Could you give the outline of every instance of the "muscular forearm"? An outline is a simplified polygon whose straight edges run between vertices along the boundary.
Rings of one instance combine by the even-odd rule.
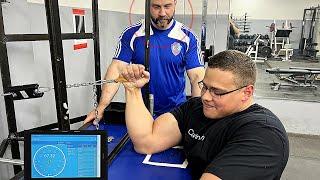
[[[231,26],[236,36],[239,37],[240,31],[238,27],[237,29],[237,26],[232,22],[231,21]]]
[[[191,96],[193,97],[197,97],[201,96],[201,91],[198,85],[198,82],[192,82],[191,85]]]
[[[102,88],[101,98],[100,99],[99,104],[99,108],[104,109],[108,106],[116,93],[119,88],[119,84],[112,84],[108,83],[110,84],[104,84]],[[106,79],[114,79],[106,76],[105,80]]]
[[[187,71],[188,76],[190,81],[191,89],[191,93],[192,97],[199,97],[201,94],[201,90],[198,85],[198,82],[203,80],[204,76],[204,68],[202,67],[197,67],[199,68],[195,68]]]
[[[126,112],[125,110],[126,123],[129,135],[134,145],[135,149],[137,152],[147,154],[152,151],[151,147],[149,142],[152,142],[152,138],[153,118],[145,106],[142,97],[141,89],[139,88],[126,88],[125,92],[126,94]]]
[[[118,90],[120,85],[117,83],[107,83],[102,86],[102,92],[100,100],[99,105],[98,107],[101,109],[105,109],[110,103],[114,96]],[[104,78],[105,80],[109,80],[118,78],[120,74],[120,69],[124,67],[127,64],[125,63],[117,60],[113,60],[113,61],[108,68],[106,74]]]

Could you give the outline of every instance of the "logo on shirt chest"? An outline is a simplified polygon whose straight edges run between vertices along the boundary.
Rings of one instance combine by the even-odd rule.
[[[200,135],[195,133],[193,129],[189,129],[188,131],[188,135],[192,138],[196,140],[203,141],[204,141],[205,137],[204,135],[200,136]]]
[[[175,41],[172,45],[171,43],[171,49],[173,54],[176,56],[181,52],[182,48],[181,44],[176,42]]]

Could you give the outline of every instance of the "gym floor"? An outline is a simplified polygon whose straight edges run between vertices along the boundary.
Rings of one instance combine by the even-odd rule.
[[[279,68],[300,67],[305,67],[320,68],[320,63],[311,62],[300,60],[288,61],[270,60],[264,61],[266,62],[257,63],[258,75],[256,86],[256,91],[255,96],[259,97],[276,98],[294,100],[310,101],[315,102],[320,102],[320,78],[313,83],[318,86],[318,88],[302,87],[287,87],[283,86],[278,90],[273,90],[270,84],[274,82],[289,83],[279,79],[276,75],[267,73],[265,69],[272,68]],[[320,176],[320,172],[316,170],[320,168],[320,135],[309,135],[295,134],[289,132],[290,152],[290,156],[286,167],[280,180],[298,180],[303,179],[314,180],[318,180]]]
[[[286,167],[282,175],[281,180],[301,180],[305,179],[312,180],[318,180],[320,176],[320,136],[313,136],[307,135],[309,136],[301,135],[289,134],[290,150],[290,156]]]

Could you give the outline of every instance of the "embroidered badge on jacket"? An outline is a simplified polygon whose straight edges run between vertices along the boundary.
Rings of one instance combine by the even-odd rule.
[[[181,52],[182,48],[183,47],[179,44],[181,43],[173,42],[175,43],[171,44],[171,49],[173,54],[176,56]]]

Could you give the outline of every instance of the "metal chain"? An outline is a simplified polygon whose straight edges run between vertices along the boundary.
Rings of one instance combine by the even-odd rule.
[[[97,106],[98,108],[97,95],[97,89],[96,85],[93,85],[93,94],[94,106],[95,114],[95,118],[93,122],[93,123],[96,127],[97,130],[99,130],[99,124],[98,113]]]
[[[67,84],[66,87],[67,89],[70,88],[84,87],[89,86],[97,86],[102,85],[106,83],[108,83],[111,81],[109,80],[100,80],[92,82],[77,83],[71,84]],[[39,88],[35,91],[38,93],[43,93],[41,92],[45,93],[50,91],[54,89],[53,87],[37,87]],[[14,93],[3,93],[5,94],[0,94],[2,96],[13,96],[16,94]]]
[[[95,86],[104,84],[108,82],[107,80],[100,80],[93,82],[77,83],[71,84],[67,84],[66,87],[67,89],[70,88],[84,87],[88,86],[97,85]],[[41,92],[45,93],[50,91],[54,89],[53,87],[37,87],[39,88],[35,91],[38,93],[43,93]],[[15,96],[15,93],[9,93],[11,92],[7,93],[0,94],[0,96]]]
[[[3,93],[5,94],[1,94],[1,96],[16,96],[16,94],[14,93]]]
[[[98,85],[102,85],[106,83],[114,82],[116,81],[110,80],[97,80],[99,81],[91,82],[80,83],[68,84],[67,83],[66,88],[72,88],[89,86],[93,86],[93,98],[94,104],[93,104],[95,112],[95,118],[93,122],[93,123],[98,131],[99,129],[99,123],[98,112],[99,114],[97,107],[98,107],[97,92],[97,87]],[[39,88],[35,91],[38,93],[42,93],[48,92],[54,89],[53,87],[37,87]],[[13,96],[16,94],[12,93],[3,93],[5,94],[0,94],[2,96]],[[112,142],[114,138],[113,136],[108,136],[108,143]],[[42,89],[44,90],[41,90]]]
[[[66,85],[66,89],[67,88],[82,87],[95,85],[95,86],[104,84],[105,83],[109,81],[105,80],[97,80],[99,81],[91,82],[80,83],[68,84]]]

